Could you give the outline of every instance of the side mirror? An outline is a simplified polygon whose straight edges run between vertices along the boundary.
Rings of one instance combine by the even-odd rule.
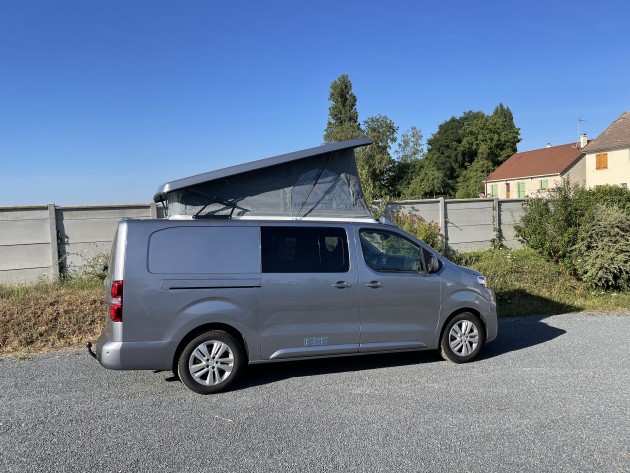
[[[439,269],[439,261],[435,255],[431,255],[429,263],[428,273],[433,273],[438,271]]]

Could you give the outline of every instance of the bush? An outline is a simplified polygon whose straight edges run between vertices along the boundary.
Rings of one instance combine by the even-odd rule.
[[[426,243],[433,248],[439,250],[444,249],[444,236],[440,234],[440,225],[434,222],[428,222],[420,216],[415,214],[405,214],[400,212],[393,215],[391,220],[399,227],[409,233],[415,236]]]
[[[562,185],[550,191],[549,198],[541,197],[528,198],[523,204],[525,212],[519,225],[515,225],[516,234],[527,246],[535,250],[552,261],[558,263],[568,263],[573,248],[577,242],[578,229],[585,212],[583,202],[576,198],[581,189],[577,186],[572,186],[567,179]]]
[[[616,216],[630,212],[630,190],[617,186],[599,186],[593,189],[587,189],[572,184],[565,179],[560,186],[551,190],[547,196],[526,199],[524,205],[525,213],[519,225],[515,225],[517,235],[525,245],[552,261],[561,264],[572,273],[580,277],[588,277],[590,284],[596,287],[613,287],[609,278],[602,273],[603,279],[597,283],[594,270],[585,269],[585,258],[589,258],[589,253],[597,250],[590,245],[601,238],[610,242],[612,237],[604,225],[593,226],[603,208],[617,210]],[[616,252],[619,245],[608,248],[611,253]],[[603,256],[601,247],[597,253],[599,258]],[[590,243],[584,239],[587,233]],[[610,221],[615,218],[607,214]],[[577,252],[578,244],[581,250]]]
[[[615,205],[604,206],[600,204],[595,207],[591,218],[581,227],[575,249],[575,268],[578,275],[582,280],[594,287],[606,290],[630,290],[630,211],[624,210]]]

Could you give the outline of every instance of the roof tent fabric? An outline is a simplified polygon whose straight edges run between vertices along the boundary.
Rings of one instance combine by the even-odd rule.
[[[159,188],[154,198],[155,202],[166,201],[169,215],[191,215],[199,217],[207,217],[227,215],[240,216],[336,217],[357,218],[372,217],[361,188],[353,149],[372,143],[369,139],[363,138],[318,147],[249,163],[167,183]]]

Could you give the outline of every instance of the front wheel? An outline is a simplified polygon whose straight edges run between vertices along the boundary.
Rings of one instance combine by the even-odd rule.
[[[456,316],[449,321],[444,330],[441,340],[441,353],[444,359],[457,363],[463,363],[472,360],[480,351],[485,341],[485,334],[482,323],[479,318],[471,313],[465,312]]]
[[[200,335],[188,343],[182,351],[178,361],[177,369],[179,378],[189,389],[200,394],[210,394],[219,392],[231,385],[240,373],[244,362],[244,357],[242,348],[238,341],[228,333],[218,330],[213,330]]]

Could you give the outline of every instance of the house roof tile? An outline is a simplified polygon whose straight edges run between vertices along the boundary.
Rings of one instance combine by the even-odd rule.
[[[630,112],[624,112],[607,128],[596,138],[589,143],[583,150],[586,153],[592,153],[630,148]]]
[[[576,143],[567,144],[529,151],[516,153],[509,158],[487,177],[487,181],[521,178],[526,177],[548,175],[556,175],[561,174],[577,161],[584,151],[576,146]]]

